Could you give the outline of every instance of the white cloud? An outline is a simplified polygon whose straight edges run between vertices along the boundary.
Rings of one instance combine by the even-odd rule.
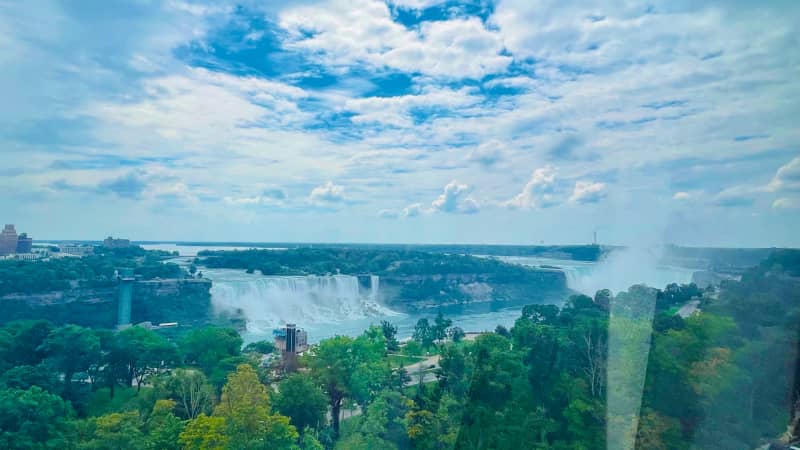
[[[683,191],[679,191],[674,194],[672,198],[676,200],[687,200],[693,197],[690,193]]]
[[[325,182],[325,184],[315,187],[311,192],[308,199],[310,204],[318,206],[329,206],[343,202],[346,200],[344,187],[333,183],[332,181]]]
[[[748,186],[734,186],[722,190],[714,196],[713,203],[718,206],[727,207],[739,207],[750,206],[755,203],[755,194],[761,191],[761,189]]]
[[[481,97],[473,94],[471,88],[462,88],[457,90],[448,88],[430,87],[415,95],[406,95],[390,97],[371,97],[346,99],[342,107],[346,110],[357,113],[352,119],[353,123],[362,124],[378,123],[401,127],[413,128],[414,122],[411,113],[414,108],[442,108],[453,113],[467,107],[473,106],[481,101]]]
[[[582,181],[577,181],[572,194],[569,199],[570,202],[583,204],[590,203],[596,203],[606,197],[607,193],[606,185],[600,182]]]
[[[481,144],[476,148],[471,151],[468,155],[468,160],[479,164],[486,167],[491,167],[503,160],[504,157],[503,144],[496,140],[491,140]]]
[[[431,207],[432,211],[436,211],[448,213],[454,213],[473,214],[479,211],[478,203],[472,198],[468,196],[471,190],[468,185],[459,183],[458,181],[453,180],[445,186],[443,192],[432,202]]]
[[[550,165],[534,170],[529,180],[523,188],[522,191],[511,199],[503,202],[503,205],[512,209],[528,209],[545,208],[556,205],[558,202],[555,197],[557,171]]]
[[[778,169],[774,177],[767,187],[767,190],[774,192],[787,191],[800,191],[800,157],[797,157]]]
[[[363,63],[379,68],[386,67],[441,77],[460,79],[466,77],[476,78],[505,70],[512,60],[511,56],[503,55],[503,40],[498,31],[487,29],[479,18],[459,18],[447,20],[422,22],[418,30],[410,30],[392,19],[391,13],[385,2],[373,0],[362,0],[352,1],[336,0],[323,5],[303,6],[281,12],[279,22],[282,27],[288,30],[292,38],[283,45],[289,48],[308,52],[309,57],[318,58],[325,64],[333,66],[351,66]]]
[[[425,211],[421,203],[413,203],[404,208],[402,212],[402,217],[415,217],[419,215]]]

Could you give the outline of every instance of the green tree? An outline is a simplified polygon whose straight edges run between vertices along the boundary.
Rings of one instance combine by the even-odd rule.
[[[269,398],[266,387],[259,382],[256,372],[252,367],[246,364],[242,364],[232,373],[228,377],[228,381],[222,391],[220,402],[215,409],[215,416],[225,417],[233,444],[241,448],[246,448],[258,439],[263,431],[263,424],[269,416],[270,406]]]
[[[144,435],[141,431],[142,425],[141,419],[137,411],[128,411],[130,412],[113,413],[99,417],[94,420],[95,425],[94,436],[88,443],[86,447],[90,449],[104,450],[107,449],[126,449],[137,450],[146,448],[146,443]]]
[[[190,419],[194,419],[203,413],[210,412],[214,396],[213,388],[208,382],[204,374],[196,369],[174,369],[169,376],[160,378],[158,384],[160,389],[164,391],[168,397],[176,402],[176,409],[183,418]]]
[[[206,327],[190,331],[181,341],[179,346],[186,363],[196,365],[202,369],[206,374],[210,374],[214,367],[224,358],[236,356],[240,354],[243,341],[235,329],[216,327]]]
[[[22,320],[8,323],[4,327],[10,338],[3,355],[7,362],[12,367],[22,365],[28,365],[35,366],[44,359],[46,355],[42,346],[47,338],[53,330],[53,326],[50,322],[43,320]]]
[[[431,331],[435,340],[442,342],[447,336],[447,332],[448,328],[452,325],[452,320],[444,317],[440,310],[434,320],[434,324]]]
[[[297,442],[299,435],[296,428],[291,424],[288,417],[276,414],[268,416],[264,423],[264,427],[261,438],[258,442],[258,447],[267,450],[297,450]]]
[[[210,417],[200,413],[198,417],[189,422],[179,436],[179,441],[185,450],[228,450],[230,441],[226,433],[227,426],[225,417]]]
[[[418,320],[413,333],[413,339],[420,344],[423,348],[427,348],[431,346],[436,338],[436,332],[434,328],[429,323],[428,319],[422,318]]]
[[[125,369],[126,377],[126,385],[130,386],[135,379],[138,391],[149,376],[159,372],[177,360],[177,352],[175,346],[154,331],[141,327],[135,326],[122,330],[113,338],[111,350],[108,359],[113,363]]]
[[[449,336],[452,341],[457,343],[463,340],[466,335],[464,331],[461,327],[455,326],[451,327],[448,331]]]
[[[309,361],[312,375],[322,387],[328,398],[328,403],[331,409],[332,423],[334,434],[338,435],[339,431],[340,414],[343,400],[350,394],[350,377],[355,368],[356,362],[352,349],[353,345],[353,339],[345,336],[337,336],[322,341],[315,347],[313,356]]]
[[[299,430],[304,430],[307,426],[318,430],[325,422],[325,415],[327,411],[327,400],[323,392],[308,375],[299,373],[291,375],[279,383],[278,392],[274,397],[274,406],[277,411],[291,419],[291,423]]]
[[[171,400],[161,399],[156,401],[152,411],[145,425],[146,433],[146,448],[154,450],[179,450],[181,447],[179,441],[179,436],[184,428],[184,423],[176,416],[172,413],[177,403]]]
[[[272,354],[276,349],[275,345],[272,341],[264,340],[259,341],[248,343],[245,347],[243,351],[247,353]]]
[[[0,389],[0,448],[12,450],[21,449],[53,449],[66,447],[69,428],[68,420],[73,416],[72,409],[65,401],[56,395],[47,392],[36,386],[27,390],[13,389]]]
[[[232,447],[240,448],[290,449],[295,443],[298,436],[296,428],[289,423],[289,418],[284,416],[270,414],[270,404],[267,389],[259,380],[256,372],[250,365],[242,364],[228,378],[228,383],[224,386],[221,399],[215,410],[215,415],[226,418],[227,433],[230,437]]]
[[[57,377],[52,368],[45,364],[40,364],[35,366],[23,365],[14,367],[8,370],[0,376],[0,385],[5,387],[25,390],[33,386],[37,386],[48,392],[56,394],[59,392],[60,382]]]
[[[385,320],[381,322],[381,327],[384,337],[386,341],[387,350],[390,352],[397,352],[400,347],[399,342],[396,337],[397,331],[397,327],[391,323]]]
[[[52,331],[42,345],[48,359],[54,368],[63,374],[65,392],[69,392],[74,374],[78,372],[86,371],[101,359],[99,337],[90,329],[74,325],[65,325]]]

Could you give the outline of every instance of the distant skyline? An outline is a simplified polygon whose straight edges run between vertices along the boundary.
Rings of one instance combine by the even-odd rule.
[[[385,0],[266,2],[189,1],[71,2],[35,0],[0,4],[0,224],[13,223],[36,239],[99,240],[109,235],[147,241],[553,244],[591,243],[594,230],[602,244],[752,247],[800,247],[800,34],[800,2],[698,1],[495,1]]]

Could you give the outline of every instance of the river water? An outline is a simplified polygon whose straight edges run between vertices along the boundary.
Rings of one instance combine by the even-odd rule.
[[[273,329],[289,323],[295,323],[308,332],[309,341],[314,342],[337,335],[357,336],[371,324],[378,324],[385,319],[398,326],[398,338],[409,338],[418,319],[424,317],[432,319],[439,310],[432,310],[426,313],[400,313],[383,306],[379,278],[374,276],[367,284],[347,275],[315,276],[265,276],[232,269],[201,269],[204,276],[213,281],[211,292],[213,305],[219,311],[243,310],[247,320],[246,341],[271,339]],[[523,257],[497,257],[505,262],[529,266],[558,267],[565,271],[570,289],[590,295],[600,288],[611,288],[615,293],[639,282],[661,288],[671,282],[685,283],[690,281],[692,270],[651,264],[654,255],[647,253],[614,256],[602,262],[584,262],[569,260]],[[463,305],[451,305],[442,308],[443,314],[466,331],[489,331],[500,325],[510,327],[519,316],[523,305],[507,306],[500,303],[485,302]],[[180,257],[175,261],[186,264],[201,250],[213,248],[194,246],[177,246],[172,244],[144,245],[144,248],[179,252]],[[215,247],[214,250],[232,250],[237,247]]]

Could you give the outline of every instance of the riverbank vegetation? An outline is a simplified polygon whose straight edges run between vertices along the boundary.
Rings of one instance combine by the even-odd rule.
[[[137,278],[146,280],[158,278],[164,279],[173,278],[180,278],[186,275],[186,271],[175,264],[162,262],[168,253],[160,251],[147,251],[139,247],[108,249],[96,247],[96,254],[80,257],[55,257],[40,261],[8,260],[0,260],[0,296],[11,294],[30,294],[64,290],[72,288],[92,288],[112,286],[115,282],[114,272],[121,268],[131,268]]]
[[[483,449],[506,448],[563,449],[629,448],[652,449],[748,449],[796,431],[799,398],[797,340],[800,317],[800,266],[797,252],[777,252],[737,281],[726,282],[719,290],[700,290],[692,285],[671,285],[662,290],[637,285],[622,293],[600,291],[593,297],[575,295],[561,308],[551,305],[526,305],[513,327],[466,338],[462,330],[442,315],[418,322],[411,342],[401,346],[394,326],[386,322],[355,337],[339,336],[322,341],[290,366],[298,369],[290,374],[269,363],[274,347],[265,342],[244,346],[236,331],[217,327],[197,328],[176,341],[137,326],[116,332],[67,325],[58,327],[43,321],[12,322],[0,328],[0,448],[127,449]],[[426,360],[411,369],[402,356],[415,346]],[[698,302],[700,310],[682,316],[667,314],[672,308]]]
[[[439,274],[488,274],[499,280],[512,279],[522,283],[536,272],[523,266],[505,263],[496,259],[456,254],[444,254],[399,250],[370,250],[350,248],[296,248],[298,249],[274,250],[201,251],[199,262],[207,267],[216,268],[243,269],[251,272],[258,271],[265,275],[321,275],[342,273],[350,275],[371,274],[386,276],[409,276]]]

